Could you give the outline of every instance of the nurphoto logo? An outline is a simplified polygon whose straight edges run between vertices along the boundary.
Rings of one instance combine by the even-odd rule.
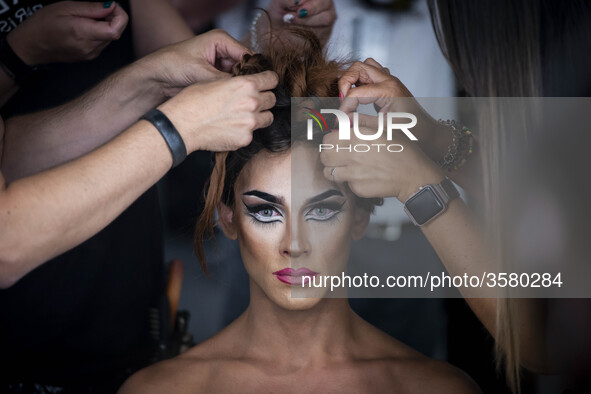
[[[351,141],[351,128],[357,139],[364,141],[375,141],[383,137],[384,129],[384,123],[386,123],[386,141],[392,141],[394,131],[400,131],[406,135],[410,140],[414,141],[418,140],[410,129],[417,125],[417,119],[415,115],[405,112],[390,112],[385,114],[380,112],[377,116],[377,130],[373,133],[362,133],[359,126],[359,115],[357,112],[353,113],[353,118],[352,125],[348,115],[343,111],[332,109],[321,109],[320,112],[314,110],[306,107],[306,113],[310,118],[307,122],[307,139],[312,141],[315,122],[323,133],[329,130],[327,123],[322,114],[332,114],[336,116],[339,126],[339,141]],[[386,150],[393,153],[402,152],[404,148],[401,144],[372,143],[370,144],[352,144],[319,144],[319,151],[330,150],[355,152],[364,153],[364,152]],[[405,123],[400,123],[401,118],[410,121]],[[368,132],[367,128],[363,131]],[[383,121],[386,116],[386,122]]]

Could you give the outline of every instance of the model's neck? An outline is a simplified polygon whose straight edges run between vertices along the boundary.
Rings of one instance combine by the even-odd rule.
[[[255,283],[251,282],[251,298],[249,307],[240,319],[243,330],[246,334],[243,343],[245,351],[256,357],[272,356],[276,361],[296,366],[303,366],[313,364],[320,364],[339,359],[347,358],[347,344],[354,339],[354,323],[358,318],[351,310],[347,299],[339,298],[331,298],[321,299],[314,307],[304,310],[287,310],[279,306],[269,299]]]

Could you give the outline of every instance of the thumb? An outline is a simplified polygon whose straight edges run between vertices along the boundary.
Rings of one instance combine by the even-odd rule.
[[[194,75],[190,76],[190,80],[194,83],[201,82],[207,82],[214,81],[222,79],[231,78],[231,74],[221,71],[208,63],[196,66],[199,67],[195,71]]]
[[[231,62],[238,63],[246,53],[253,53],[239,42],[230,36],[226,34],[224,35],[220,35],[216,43],[215,42],[216,59],[224,59]]]
[[[75,16],[88,18],[95,19],[101,19],[105,18],[111,14],[117,6],[117,3],[113,1],[109,1],[105,2],[79,2],[71,3],[68,10],[70,15]]]

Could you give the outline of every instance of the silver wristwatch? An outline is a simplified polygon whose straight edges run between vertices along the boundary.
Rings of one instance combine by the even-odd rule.
[[[412,195],[404,204],[404,209],[407,214],[415,225],[419,226],[423,226],[441,214],[445,211],[450,201],[459,196],[459,192],[450,179],[446,177],[440,184],[430,184],[419,188],[419,191]]]

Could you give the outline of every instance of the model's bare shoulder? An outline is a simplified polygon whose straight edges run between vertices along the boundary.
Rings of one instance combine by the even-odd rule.
[[[457,393],[462,394],[464,393],[469,394],[483,393],[479,387],[472,379],[469,375],[460,369],[446,362],[435,360],[430,360],[429,366],[426,366],[427,370],[433,375],[438,386],[446,390],[441,392]]]
[[[177,393],[195,393],[197,388],[207,386],[207,382],[211,373],[211,369],[208,362],[202,359],[195,357],[185,357],[182,355],[172,359],[160,362],[137,372],[128,379],[119,390],[119,394],[143,393],[147,394],[154,393],[172,392]]]
[[[373,353],[378,356],[375,371],[379,371],[379,375],[387,378],[381,381],[385,387],[381,388],[393,387],[402,388],[399,392],[412,393],[419,393],[428,392],[469,394],[476,393],[482,393],[480,389],[466,373],[448,363],[430,358],[386,334],[381,333],[373,336],[378,340],[373,345],[379,345],[379,352],[377,347],[373,349]],[[373,381],[380,381],[377,375]]]
[[[402,363],[400,359],[391,361],[391,370],[395,371],[391,376],[404,376],[404,392],[415,393],[429,392],[463,394],[476,394],[482,392],[476,383],[463,371],[445,362],[428,358],[422,355],[419,357],[413,357]]]
[[[227,382],[228,370],[239,372],[243,363],[234,361],[228,338],[224,335],[225,330],[200,344],[195,346],[184,353],[172,359],[158,363],[139,371],[128,379],[121,388],[119,392],[124,394],[133,393],[161,393],[165,392],[188,393],[210,392],[222,382]]]

